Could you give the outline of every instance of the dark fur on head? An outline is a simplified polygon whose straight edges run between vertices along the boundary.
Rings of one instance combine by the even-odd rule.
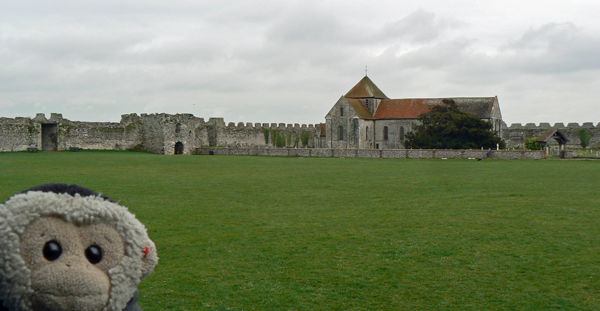
[[[111,202],[117,203],[106,196],[102,195],[91,190],[78,185],[73,184],[69,185],[62,183],[50,183],[30,188],[19,193],[26,193],[32,191],[47,192],[51,192],[59,194],[68,194],[75,197],[75,194],[79,194],[81,197],[85,197],[90,196],[99,197]]]

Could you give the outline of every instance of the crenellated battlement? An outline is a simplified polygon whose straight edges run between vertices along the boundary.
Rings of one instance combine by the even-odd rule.
[[[527,123],[523,125],[520,123],[512,123],[509,127],[503,122],[503,130],[506,129],[548,129],[552,127],[560,129],[578,129],[582,128],[589,129],[600,129],[600,122],[595,125],[591,122],[585,122],[581,124],[574,122],[569,123],[565,126],[563,122],[555,123],[554,125],[550,125],[550,123],[546,123],[542,122],[537,125],[534,123]]]
[[[211,117],[206,121],[189,113],[179,114],[156,113],[152,114],[122,114],[120,122],[84,122],[65,119],[61,113],[52,113],[48,119],[44,113],[38,113],[34,117],[0,118],[0,151],[21,151],[31,147],[46,150],[68,150],[71,146],[86,149],[132,149],[164,154],[182,153],[191,154],[198,148],[215,147],[242,148],[308,148],[323,147],[326,143],[321,136],[321,124],[228,122],[220,117]],[[600,123],[595,125],[591,122],[580,123],[558,123],[552,124],[543,122],[538,124],[532,123],[514,123],[509,126],[502,122],[502,137],[507,143],[508,147],[522,147],[526,139],[539,137],[552,127],[560,129],[569,140],[568,146],[573,148],[580,147],[579,133],[581,129],[587,130],[590,136],[590,147],[596,148],[600,147]]]
[[[238,122],[237,124],[234,122],[229,122],[225,125],[223,118],[210,118],[208,123],[205,125],[220,126],[230,129],[245,130],[243,129],[254,130],[266,129],[269,130],[305,130],[314,129],[318,125],[310,124],[301,124],[297,123],[293,124],[279,123],[256,123],[252,124],[251,122]],[[123,119],[121,122],[124,123]]]
[[[540,137],[551,128],[558,128],[569,140],[567,146],[571,148],[580,148],[580,141],[579,132],[582,130],[586,130],[590,137],[589,147],[596,148],[600,147],[600,122],[596,126],[591,122],[585,122],[581,124],[574,122],[567,123],[567,125],[561,122],[552,125],[542,122],[537,125],[534,123],[528,123],[524,125],[520,123],[514,123],[509,126],[503,123],[502,126],[502,137],[506,142],[508,147],[523,147],[526,139],[537,137]]]

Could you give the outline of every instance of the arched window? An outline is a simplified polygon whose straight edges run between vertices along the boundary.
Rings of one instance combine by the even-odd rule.
[[[369,128],[367,125],[366,130],[366,137],[365,135],[366,140],[370,140],[369,135]]]
[[[339,126],[338,131],[339,133],[338,138],[339,136],[339,140],[343,140],[344,138],[344,131],[343,126]]]
[[[177,123],[176,126],[175,133],[180,133],[181,131],[181,123]]]
[[[399,132],[399,137],[400,141],[402,141],[406,138],[404,138],[405,135],[403,126],[401,126]]]
[[[387,142],[388,138],[388,127],[386,126],[384,126],[383,131],[383,140],[386,140]]]
[[[342,107],[340,107],[340,116],[344,116],[344,108]]]

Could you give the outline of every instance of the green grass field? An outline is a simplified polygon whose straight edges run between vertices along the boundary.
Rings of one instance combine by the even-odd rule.
[[[140,305],[147,310],[600,310],[600,161],[404,160],[212,156],[170,156],[123,152],[40,153],[0,153],[0,203],[14,193],[35,185],[50,182],[76,183],[100,192],[129,207],[146,226],[159,251],[160,261],[155,271],[140,287]]]

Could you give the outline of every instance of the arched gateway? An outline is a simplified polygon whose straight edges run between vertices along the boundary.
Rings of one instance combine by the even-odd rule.
[[[183,154],[184,148],[184,147],[183,143],[179,142],[178,141],[175,145],[174,155],[175,154]]]
[[[556,128],[551,128],[541,136],[538,140],[541,149],[544,150],[544,154],[547,155],[547,150],[546,146],[551,139],[555,139],[559,145],[559,154],[561,158],[565,158],[567,150],[566,145],[569,140],[565,135]]]

